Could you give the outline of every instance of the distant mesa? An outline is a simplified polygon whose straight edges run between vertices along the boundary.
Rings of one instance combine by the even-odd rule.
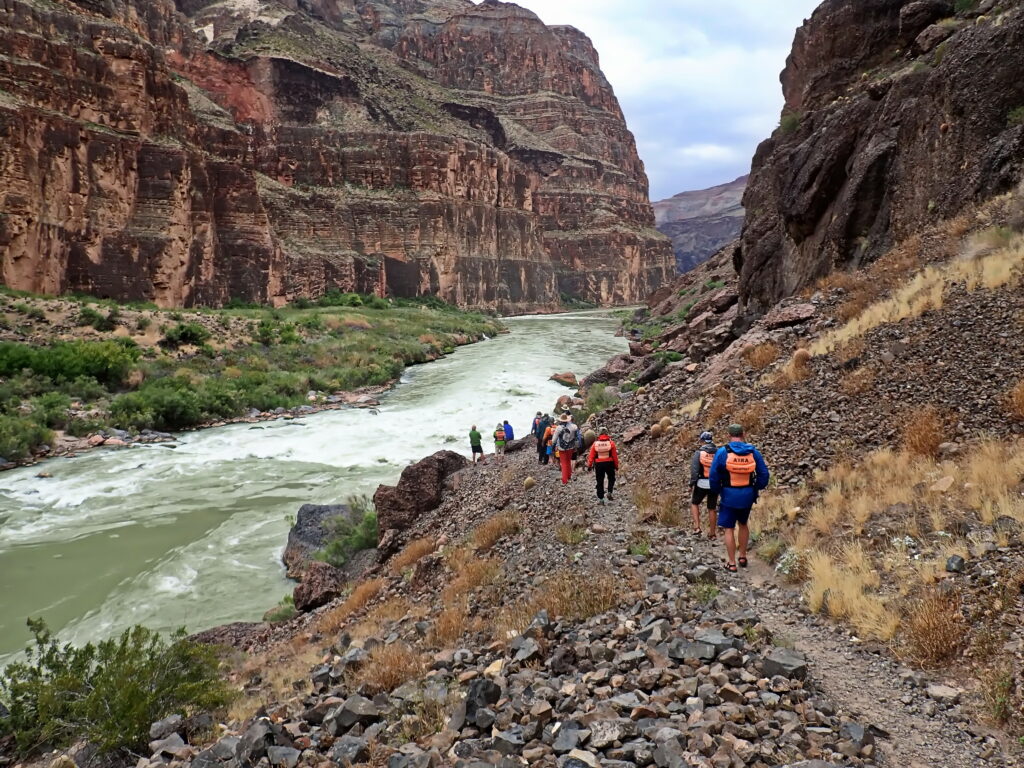
[[[748,177],[742,176],[733,181],[706,189],[684,192],[653,204],[657,229],[672,239],[677,271],[683,273],[690,271],[708,259],[721,248],[739,237],[743,225],[744,215],[742,200]]]

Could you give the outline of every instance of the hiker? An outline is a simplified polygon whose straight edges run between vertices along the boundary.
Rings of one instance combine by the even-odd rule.
[[[513,428],[506,419],[503,423],[503,427],[505,434],[505,439],[506,443],[511,442],[514,438]]]
[[[547,453],[547,448],[544,442],[544,435],[550,423],[547,416],[540,412],[539,411],[534,419],[531,431],[536,440],[538,459],[538,463],[542,465],[546,463]]]
[[[718,494],[712,491],[709,476],[710,471],[717,450],[711,431],[703,431],[699,438],[700,444],[691,460],[690,477],[691,499],[691,509],[694,529],[692,534],[699,537],[702,533],[700,510],[700,504],[706,500],[708,515],[708,538],[713,540],[716,536],[716,523]]]
[[[477,430],[477,426],[473,425],[469,434],[469,438],[471,446],[472,456],[474,465],[479,459],[483,460],[482,438],[481,434]]]
[[[553,438],[557,423],[553,416],[549,416],[545,415],[545,419],[547,423],[547,427],[545,429],[541,440],[543,448],[542,463],[548,465],[554,452]]]
[[[767,487],[770,477],[769,470],[760,452],[752,445],[744,441],[744,428],[740,425],[734,424],[729,427],[730,441],[716,452],[709,474],[710,490],[719,495],[718,527],[723,528],[727,553],[726,568],[731,572],[737,572],[736,554],[738,545],[740,567],[748,567],[747,552],[749,540],[748,521],[752,506],[756,503],[760,491]],[[734,533],[734,528],[738,528],[738,534]]]
[[[604,505],[605,481],[607,477],[607,493],[608,501],[614,501],[613,492],[619,460],[616,446],[605,430],[598,430],[598,437],[591,446],[587,460],[588,469],[593,468],[595,472],[598,503]]]
[[[572,462],[575,451],[580,450],[582,443],[582,434],[577,425],[572,422],[571,413],[565,412],[559,417],[559,423],[553,434],[553,445],[558,454],[561,470],[562,485],[567,485],[572,475]]]
[[[506,432],[503,424],[499,423],[494,432],[494,438],[495,452],[496,456],[500,456],[504,454],[506,445]]]

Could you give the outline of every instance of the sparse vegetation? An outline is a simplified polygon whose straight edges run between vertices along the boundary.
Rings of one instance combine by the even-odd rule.
[[[353,512],[357,522],[351,522],[344,516],[333,517],[328,523],[328,542],[316,557],[336,567],[342,567],[359,551],[376,547],[378,540],[378,530],[377,517],[369,498],[364,496],[348,498],[347,503]]]
[[[707,604],[714,600],[719,595],[721,591],[719,587],[712,583],[703,582],[694,585],[690,588],[689,593],[698,604]]]
[[[662,493],[656,494],[647,484],[640,482],[634,485],[632,491],[632,497],[637,509],[639,523],[655,522],[664,527],[675,528],[682,524],[684,518],[681,497],[675,493]]]
[[[363,686],[371,694],[388,693],[404,683],[422,676],[426,671],[426,665],[420,654],[410,646],[402,642],[395,642],[390,644],[377,646],[370,653],[367,662],[354,672],[351,678],[353,687]]]
[[[903,638],[908,656],[921,666],[933,666],[955,659],[967,636],[968,627],[962,612],[960,595],[951,592],[945,593],[931,588],[922,596],[915,600],[903,621]]]
[[[1019,421],[1024,421],[1024,378],[1011,389],[1007,395],[1006,404],[1007,409],[1011,417]]]
[[[586,539],[587,533],[586,528],[581,526],[564,523],[557,527],[555,533],[557,539],[562,543],[568,546],[572,547],[576,546]]]
[[[344,602],[340,605],[324,613],[318,621],[318,625],[323,632],[337,632],[351,616],[364,609],[380,592],[387,584],[385,579],[379,578],[364,582],[355,587]]]
[[[788,112],[782,115],[780,119],[779,128],[784,135],[790,135],[795,133],[800,127],[802,120],[802,116],[800,113]]]
[[[648,557],[651,553],[651,542],[645,533],[641,531],[636,531],[631,537],[628,546],[628,551],[630,555]]]
[[[517,533],[521,527],[521,522],[518,516],[513,514],[499,514],[486,521],[476,528],[471,537],[472,544],[475,549],[481,551],[489,549],[504,537]]]
[[[626,583],[620,578],[603,571],[586,571],[576,569],[559,571],[553,574],[531,595],[504,609],[497,618],[498,639],[507,639],[510,635],[521,633],[541,610],[545,610],[552,619],[560,618],[569,620],[580,621],[612,609],[625,599],[627,591]]]
[[[391,573],[396,575],[401,573],[406,569],[413,566],[429,554],[433,553],[436,547],[434,541],[429,538],[421,538],[412,541],[388,562]]]
[[[915,410],[907,417],[903,425],[902,444],[913,454],[928,457],[936,457],[940,446],[945,440],[945,421],[938,409],[933,406],[927,406]]]
[[[35,644],[28,649],[26,661],[9,664],[0,678],[0,700],[7,709],[0,709],[0,732],[12,735],[17,753],[24,758],[48,748],[65,748],[80,739],[87,740],[102,753],[143,749],[148,739],[149,724],[172,713],[187,714],[223,708],[233,697],[219,675],[219,663],[212,648],[188,642],[182,630],[168,640],[140,626],[125,631],[120,637],[80,647],[59,643],[42,621],[29,621]]]
[[[743,351],[743,357],[750,366],[756,371],[760,371],[772,365],[778,358],[780,353],[777,345],[771,342],[767,342],[760,344],[746,347]]]

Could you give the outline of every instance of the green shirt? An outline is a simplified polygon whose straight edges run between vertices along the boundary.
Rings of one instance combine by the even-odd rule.
[[[480,433],[475,430],[470,430],[469,437],[471,446],[480,446],[482,443],[482,438]]]

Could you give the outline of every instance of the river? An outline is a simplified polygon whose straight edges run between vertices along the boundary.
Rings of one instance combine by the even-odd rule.
[[[613,336],[619,322],[604,312],[508,319],[509,334],[462,348],[441,360],[408,369],[398,385],[382,397],[378,413],[357,409],[324,412],[293,420],[234,425],[183,434],[176,444],[101,451],[43,464],[51,478],[38,478],[39,465],[0,473],[0,665],[26,646],[26,617],[43,617],[62,639],[80,642],[106,637],[138,622],[154,629],[197,631],[231,621],[257,620],[292,588],[279,561],[291,519],[302,503],[340,503],[353,494],[372,494],[379,483],[393,483],[406,465],[444,447],[469,455],[466,433],[475,423],[486,438],[499,420],[508,419],[521,437],[538,409],[549,409],[567,389],[547,380],[553,372],[572,371],[582,376],[628,348],[624,340]]]

